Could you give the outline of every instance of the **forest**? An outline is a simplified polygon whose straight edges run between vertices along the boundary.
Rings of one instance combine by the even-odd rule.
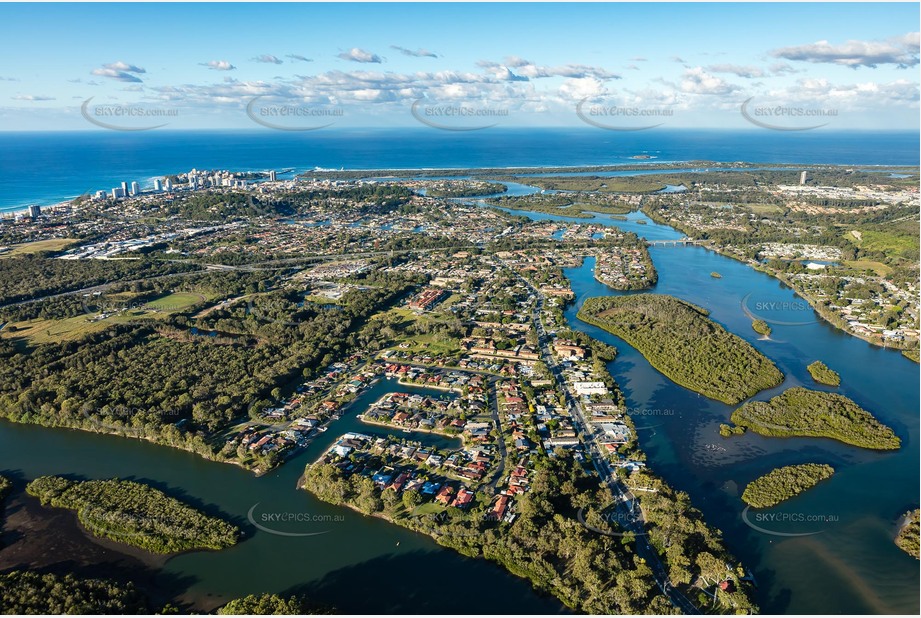
[[[895,541],[898,546],[904,551],[916,559],[921,559],[921,555],[919,555],[919,532],[921,532],[921,511],[915,510],[905,514],[905,521],[903,525],[900,529]]]
[[[0,305],[7,304],[80,289],[111,282],[147,278],[174,273],[198,271],[198,266],[165,261],[139,260],[124,261],[116,260],[68,260],[52,259],[43,254],[3,258],[0,264]]]
[[[747,504],[755,508],[766,508],[776,505],[805,491],[833,475],[834,469],[829,465],[809,463],[780,467],[754,480],[747,485],[742,495],[742,500]]]
[[[838,394],[793,387],[767,401],[751,401],[732,412],[731,419],[737,426],[751,430],[761,435],[779,437],[821,437],[834,439],[844,443],[869,449],[894,450],[900,448],[900,439],[890,428],[879,421],[870,413],[848,398]]]
[[[705,310],[670,295],[637,294],[627,296],[587,298],[577,315],[580,320],[601,328],[621,338],[642,353],[652,366],[680,385],[728,404],[737,403],[764,389],[776,386],[782,382],[783,376],[773,363],[745,341],[708,318]]]
[[[635,538],[624,531],[608,511],[614,499],[607,488],[599,487],[596,476],[587,474],[570,453],[559,450],[551,457],[542,457],[535,463],[532,488],[517,499],[517,517],[513,523],[491,521],[483,516],[490,499],[478,493],[476,506],[468,513],[450,506],[441,517],[414,515],[392,490],[379,491],[370,479],[358,474],[348,476],[335,464],[319,464],[307,467],[304,487],[326,502],[348,505],[365,514],[378,514],[400,525],[432,536],[438,543],[471,557],[482,557],[499,563],[513,574],[528,579],[537,590],[552,594],[573,610],[595,614],[670,614],[674,610],[657,588],[650,568],[636,553]],[[652,543],[669,566],[669,575],[675,586],[686,586],[702,575],[712,580],[725,577],[728,557],[717,533],[704,524],[699,512],[691,508],[687,494],[677,494],[658,481],[663,490],[642,503],[650,515]],[[754,608],[745,592],[738,591],[722,598],[722,609],[743,612]]]
[[[817,360],[807,366],[807,369],[813,379],[818,383],[831,386],[839,386],[841,382],[839,374],[829,368],[822,362]]]
[[[78,614],[147,614],[151,611],[144,596],[130,583],[122,584],[107,580],[78,578],[71,574],[62,575],[42,574],[30,571],[15,570],[0,574],[0,613],[8,615],[40,614],[49,615]]]
[[[199,319],[179,312],[159,321],[118,324],[75,341],[36,345],[25,350],[4,339],[0,343],[0,415],[13,421],[75,428],[142,438],[195,452],[207,458],[221,459],[220,445],[211,442],[211,436],[232,421],[271,404],[273,391],[310,376],[354,347],[374,345],[373,334],[360,330],[370,316],[402,296],[415,284],[412,279],[374,274],[358,279],[365,288],[349,291],[335,307],[306,303],[299,307],[295,293],[280,290],[259,294],[252,301],[218,309]],[[211,280],[213,284],[230,283],[232,288],[253,284],[245,278],[228,277]]]
[[[206,515],[153,487],[137,482],[117,479],[103,480],[75,481],[55,476],[44,476],[34,480],[25,488],[28,494],[38,498],[43,505],[74,510],[83,526],[95,536],[134,546],[154,553],[165,554],[198,549],[220,550],[235,545],[241,533],[238,528],[218,518]]]
[[[300,596],[285,597],[275,594],[266,593],[257,595],[248,595],[231,601],[217,610],[217,615],[305,615],[330,613],[329,611],[319,608]]]

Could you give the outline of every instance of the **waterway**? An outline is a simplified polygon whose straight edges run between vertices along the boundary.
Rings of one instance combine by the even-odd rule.
[[[919,564],[892,543],[901,513],[918,506],[919,367],[894,350],[883,349],[845,334],[821,320],[808,304],[776,279],[709,250],[693,246],[656,246],[649,250],[660,277],[652,292],[673,295],[709,309],[712,318],[742,337],[775,362],[785,376],[784,384],[755,396],[764,400],[794,385],[838,392],[852,399],[895,430],[902,440],[900,451],[882,453],[843,445],[832,440],[767,438],[751,434],[724,439],[719,436],[719,423],[727,422],[733,408],[680,387],[652,368],[642,355],[621,340],[574,317],[589,296],[621,294],[593,280],[593,258],[587,258],[581,267],[563,271],[571,280],[577,301],[565,312],[570,326],[617,347],[620,352],[609,368],[625,394],[639,429],[640,441],[655,471],[676,487],[687,492],[710,524],[722,529],[730,549],[756,574],[761,611],[772,613],[917,613],[919,608]],[[837,471],[833,478],[798,497],[768,510],[745,512],[739,496],[748,482],[778,466],[808,462],[830,463]],[[840,373],[843,385],[835,389],[814,384],[805,367],[818,358]],[[672,229],[649,222],[642,231],[614,219],[609,224],[628,229],[650,239],[675,237]],[[769,339],[754,332],[744,308],[770,322],[773,330]],[[535,212],[532,218],[544,220],[553,217]],[[722,278],[710,277],[715,270]]]
[[[711,317],[770,357],[787,377],[783,385],[755,396],[762,400],[795,385],[826,389],[811,382],[805,365],[820,359],[842,375],[839,391],[872,412],[903,439],[898,452],[878,453],[819,439],[777,439],[748,435],[722,439],[717,426],[728,419],[731,408],[679,387],[651,367],[640,354],[619,339],[575,319],[577,308],[588,296],[619,294],[592,279],[590,258],[580,268],[566,269],[578,299],[566,312],[571,326],[616,346],[620,354],[609,367],[627,397],[652,468],[674,486],[688,494],[709,523],[723,530],[728,546],[756,575],[760,608],[769,613],[919,613],[919,564],[892,543],[899,515],[918,505],[919,367],[895,351],[878,348],[829,326],[782,283],[741,263],[696,246],[656,247],[650,250],[660,278],[653,292],[674,295],[711,310]],[[557,613],[563,609],[556,600],[535,595],[529,585],[487,562],[466,559],[424,537],[349,510],[321,503],[295,487],[304,467],[344,431],[381,432],[354,419],[355,414],[388,391],[404,389],[385,379],[362,394],[348,413],[300,455],[261,479],[233,466],[205,461],[194,455],[138,441],[75,431],[0,423],[0,471],[23,479],[66,473],[87,478],[127,477],[148,481],[203,508],[235,519],[247,532],[247,539],[227,551],[189,553],[169,559],[159,573],[164,580],[189,582],[179,600],[207,610],[229,598],[255,592],[302,592],[349,613]],[[805,462],[831,463],[836,476],[800,496],[768,511],[744,512],[739,496],[746,483],[777,466]],[[589,220],[515,211],[535,219],[614,226],[655,241],[682,238],[682,234],[634,212],[623,221],[600,214]],[[770,322],[774,331],[769,339],[755,334],[746,310]],[[279,535],[256,529],[248,518],[287,534]],[[278,514],[293,514],[296,521],[276,522]],[[439,396],[442,392],[411,389]],[[422,441],[439,438],[419,434]]]
[[[27,480],[46,474],[66,474],[84,478],[129,478],[150,483],[207,511],[228,517],[245,530],[247,538],[234,547],[218,552],[193,552],[171,558],[154,578],[166,588],[181,580],[186,591],[176,600],[206,611],[231,598],[259,592],[305,593],[314,601],[334,606],[341,613],[451,614],[456,613],[560,613],[564,609],[555,598],[537,596],[529,584],[489,562],[466,558],[437,544],[429,538],[345,508],[324,504],[296,486],[306,464],[316,459],[340,434],[349,431],[417,440],[440,448],[455,445],[457,441],[427,433],[404,433],[362,423],[356,415],[388,392],[409,391],[436,397],[448,396],[444,391],[398,385],[395,380],[385,378],[361,394],[343,416],[299,455],[273,472],[259,478],[236,466],[210,462],[192,454],[140,441],[76,431],[0,422],[0,473]],[[282,534],[259,530],[252,522]],[[475,585],[477,595],[464,593]]]

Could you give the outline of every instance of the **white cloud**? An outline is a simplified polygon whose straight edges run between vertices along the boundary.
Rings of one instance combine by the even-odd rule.
[[[115,62],[106,64],[99,68],[92,70],[91,74],[112,79],[118,81],[134,83],[140,83],[143,81],[135,75],[147,73],[145,69],[122,61]]]
[[[358,48],[353,48],[348,51],[337,54],[340,59],[361,63],[382,63],[383,59],[378,55],[368,51]]]
[[[55,97],[46,96],[38,95],[17,95],[12,97],[13,100],[26,101],[33,102],[52,101],[56,100]]]
[[[891,64],[903,68],[919,65],[919,32],[914,32],[881,41],[868,41],[852,40],[839,44],[832,44],[825,40],[818,41],[814,43],[777,49],[771,52],[772,56],[789,60],[816,63],[830,63],[855,68],[862,66],[875,69],[880,65]]]
[[[715,73],[726,73],[733,74],[739,77],[748,78],[761,78],[766,76],[765,72],[760,68],[753,66],[746,66],[730,64],[725,64],[709,65],[705,70]]]
[[[565,80],[559,89],[560,95],[564,98],[577,101],[594,98],[608,94],[608,91],[603,82],[595,77],[584,77],[580,78],[574,78]]]
[[[414,57],[425,57],[438,58],[439,56],[435,53],[423,48],[421,48],[414,50],[395,45],[391,45],[390,47],[404,55]]]
[[[227,71],[236,69],[236,67],[228,61],[224,60],[214,60],[205,63],[201,63],[200,62],[201,66],[205,66],[213,70]]]
[[[689,94],[712,95],[723,95],[732,93],[739,90],[739,87],[725,81],[721,78],[709,73],[701,67],[688,68],[684,73],[680,86],[681,91]]]

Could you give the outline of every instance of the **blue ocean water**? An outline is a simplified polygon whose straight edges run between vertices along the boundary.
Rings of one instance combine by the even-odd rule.
[[[568,166],[637,163],[631,157],[647,153],[658,161],[704,160],[730,162],[873,165],[919,165],[919,134],[915,132],[800,132],[692,130],[649,131],[628,133],[585,129],[495,129],[465,133],[411,128],[296,133],[275,131],[125,132],[0,132],[0,211],[20,209],[31,203],[49,205],[91,191],[110,189],[123,181],[137,181],[144,187],[152,177],[194,169],[266,170],[292,167],[301,172],[315,167],[357,169],[388,168],[424,169],[431,168]]]

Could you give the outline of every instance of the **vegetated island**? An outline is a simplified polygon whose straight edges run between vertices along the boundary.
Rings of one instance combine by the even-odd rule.
[[[896,545],[904,551],[916,559],[921,559],[921,555],[919,555],[919,532],[921,532],[921,511],[917,508],[913,511],[905,514],[905,521],[901,528],[895,540]]]
[[[11,571],[0,575],[0,614],[9,615],[41,614],[48,615],[79,614],[145,614],[151,611],[144,596],[130,583],[123,584],[108,580],[78,578],[71,574],[61,576],[49,573],[41,574],[30,571]]]
[[[216,615],[251,615],[255,616],[274,615],[305,615],[330,613],[330,611],[315,606],[300,596],[283,597],[276,594],[265,593],[257,595],[253,594],[240,598],[232,600],[217,610]]]
[[[721,279],[722,277],[722,275],[718,272],[714,271],[710,273],[710,275],[712,278]]]
[[[772,332],[771,327],[763,320],[757,319],[752,322],[752,327],[755,332],[764,336],[770,336]]]
[[[27,493],[39,499],[43,505],[75,510],[82,525],[95,536],[127,544],[155,553],[163,554],[200,549],[218,550],[234,545],[241,533],[238,528],[220,519],[206,515],[157,489],[141,483],[117,479],[105,480],[74,481],[54,476],[44,476],[34,480],[26,488]]]
[[[771,361],[742,339],[708,318],[706,310],[668,295],[638,294],[617,297],[596,297],[587,299],[577,315],[580,320],[599,327],[619,337],[642,353],[651,365],[675,382],[696,392],[728,404],[735,404],[765,389],[782,383],[783,375]]]
[[[747,504],[755,508],[766,508],[776,505],[805,491],[833,475],[834,470],[830,465],[809,463],[781,467],[773,470],[749,483],[742,494],[742,500]]]
[[[764,436],[783,437],[821,437],[834,439],[851,445],[878,450],[894,450],[900,448],[900,438],[887,426],[881,423],[870,413],[848,398],[838,394],[793,387],[767,401],[752,401],[741,406],[732,413],[731,420],[738,427],[751,430]]]
[[[828,367],[822,362],[817,360],[806,367],[815,382],[822,384],[832,386],[839,386],[841,381],[839,374]]]

